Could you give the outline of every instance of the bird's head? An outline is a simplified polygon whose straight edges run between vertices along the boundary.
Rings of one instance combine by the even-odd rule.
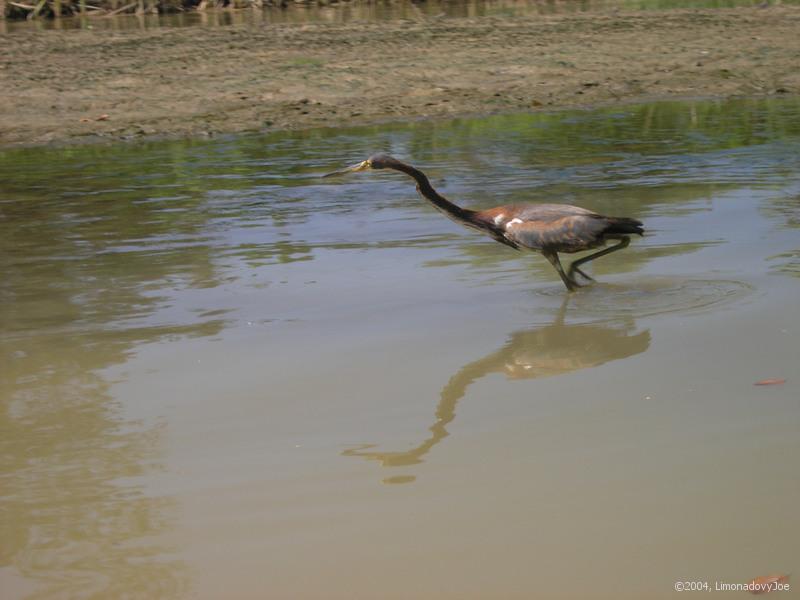
[[[383,169],[388,168],[400,162],[396,159],[386,154],[376,154],[371,156],[367,159],[361,162],[346,168],[323,175],[322,177],[328,177],[340,175],[372,169]]]

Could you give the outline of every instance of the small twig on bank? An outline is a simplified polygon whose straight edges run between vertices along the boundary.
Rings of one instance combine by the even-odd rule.
[[[136,6],[139,2],[135,1],[120,8],[108,13],[103,16],[109,17],[126,11]]]
[[[30,20],[37,18],[40,12],[45,5],[48,0],[41,0],[34,8],[32,12],[28,14],[27,19]]]

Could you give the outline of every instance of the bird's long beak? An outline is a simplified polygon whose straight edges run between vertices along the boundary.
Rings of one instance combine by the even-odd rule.
[[[369,160],[366,160],[346,168],[322,175],[321,177],[325,178],[335,176],[342,175],[353,172],[357,172],[369,169],[370,165]]]

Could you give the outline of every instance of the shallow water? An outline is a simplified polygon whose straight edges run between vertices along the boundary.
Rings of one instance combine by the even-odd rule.
[[[800,351],[800,100],[664,103],[611,109],[181,142],[0,153],[0,264],[2,504],[0,582],[4,598],[531,598],[667,598],[678,580],[739,583],[764,574],[797,571],[800,448],[797,361]],[[644,220],[648,236],[592,264],[598,283],[570,295],[540,256],[515,252],[448,221],[418,198],[410,181],[397,173],[366,173],[322,181],[317,175],[377,152],[390,152],[424,168],[441,192],[464,205],[479,207],[522,201],[561,201]],[[787,378],[784,385],[755,387],[763,378]]]

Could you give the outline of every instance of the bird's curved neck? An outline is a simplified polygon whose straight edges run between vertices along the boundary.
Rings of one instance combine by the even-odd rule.
[[[452,219],[464,225],[475,227],[479,226],[474,219],[475,211],[463,208],[449,201],[438,193],[431,185],[426,175],[421,171],[410,165],[398,161],[388,167],[404,173],[415,179],[417,183],[417,189],[419,193],[439,210]]]

